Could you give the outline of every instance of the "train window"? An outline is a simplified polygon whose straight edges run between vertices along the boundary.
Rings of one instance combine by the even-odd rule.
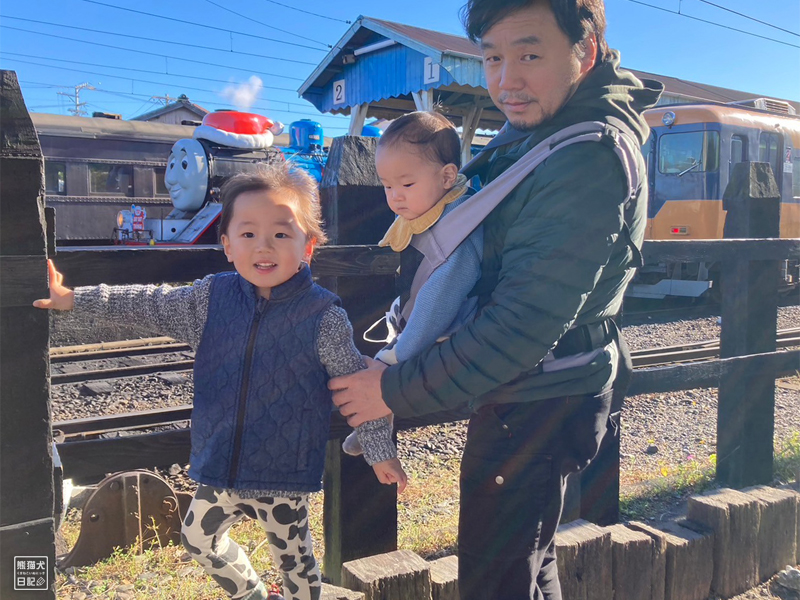
[[[667,134],[662,135],[659,142],[658,163],[659,171],[664,174],[679,174],[691,172],[705,172],[716,171],[719,167],[719,134],[715,131],[700,131],[694,132]]]
[[[166,167],[154,167],[155,183],[155,194],[164,196],[169,195],[169,191],[166,186],[164,179],[166,170]]]
[[[746,160],[747,158],[747,141],[745,137],[737,135],[731,137],[731,164],[733,165]]]
[[[131,165],[117,165],[98,163],[89,163],[90,179],[90,193],[104,195],[121,195],[131,197],[133,196],[133,174]]]
[[[47,194],[66,195],[66,163],[56,162],[45,160],[45,189]]]
[[[729,166],[729,175],[732,173],[734,165],[747,160],[747,140],[745,137],[738,135],[733,135],[731,138],[730,161]]]
[[[794,198],[800,198],[800,155],[796,149],[794,152],[792,164],[793,190],[792,194]]]
[[[781,187],[781,168],[782,157],[780,156],[781,138],[779,134],[762,131],[759,138],[759,162],[768,162],[771,166],[779,188]]]

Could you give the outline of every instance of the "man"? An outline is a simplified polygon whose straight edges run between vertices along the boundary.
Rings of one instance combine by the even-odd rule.
[[[372,362],[367,370],[331,381],[335,402],[352,426],[391,413],[403,417],[451,409],[468,402],[473,408],[462,462],[459,537],[459,585],[462,600],[561,600],[553,542],[562,509],[565,475],[585,467],[597,452],[609,421],[614,383],[627,352],[611,319],[620,309],[623,293],[638,263],[646,218],[647,189],[644,160],[637,152],[636,166],[641,182],[631,198],[621,161],[605,143],[580,143],[558,150],[528,176],[484,221],[485,244],[481,279],[473,292],[479,299],[479,314],[459,331],[415,358],[388,368]],[[656,102],[661,88],[647,88],[630,73],[619,70],[619,54],[609,50],[604,39],[605,21],[603,0],[470,0],[463,11],[467,35],[481,46],[490,97],[509,120],[503,132],[474,162],[484,182],[492,181],[540,141],[574,123],[602,120],[641,145],[650,133],[640,113]]]

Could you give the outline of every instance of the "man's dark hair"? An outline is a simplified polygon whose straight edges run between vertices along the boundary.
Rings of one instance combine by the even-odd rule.
[[[611,57],[605,37],[606,20],[603,0],[548,0],[560,29],[565,33],[572,44],[577,44],[590,34],[595,33],[598,48],[597,63],[603,62]],[[461,8],[461,18],[468,37],[474,42],[478,43],[490,28],[511,14],[545,0],[470,0]]]
[[[443,165],[454,164],[460,169],[461,165],[461,145],[459,137],[454,125],[444,116],[436,112],[417,111],[402,116],[394,120],[387,128],[379,140],[378,147],[390,147],[399,143],[405,143],[417,146],[421,154],[431,161],[435,161]]]

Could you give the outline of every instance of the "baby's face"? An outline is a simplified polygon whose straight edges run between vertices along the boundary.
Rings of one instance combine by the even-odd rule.
[[[457,170],[454,165],[447,166],[431,161],[407,143],[397,143],[384,147],[379,147],[376,153],[376,167],[378,175],[384,187],[389,207],[394,213],[407,219],[415,219],[429,210],[453,187]]]

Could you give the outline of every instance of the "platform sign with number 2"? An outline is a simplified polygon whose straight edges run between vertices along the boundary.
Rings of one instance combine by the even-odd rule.
[[[345,104],[345,80],[338,80],[333,82],[333,104],[336,105]]]

